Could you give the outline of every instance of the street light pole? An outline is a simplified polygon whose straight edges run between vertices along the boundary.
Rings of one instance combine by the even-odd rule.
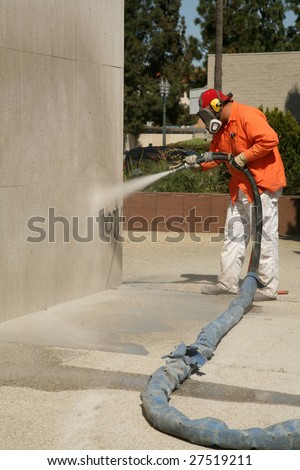
[[[162,97],[163,101],[163,139],[162,144],[165,148],[166,144],[166,106],[167,98],[169,94],[170,86],[170,84],[166,78],[161,78],[160,83],[160,93]]]

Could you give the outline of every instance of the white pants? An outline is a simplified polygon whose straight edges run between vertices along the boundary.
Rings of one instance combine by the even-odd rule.
[[[220,259],[221,272],[218,278],[218,284],[227,290],[234,292],[238,291],[239,280],[245,258],[246,249],[249,243],[253,238],[255,220],[252,221],[252,204],[248,202],[246,195],[240,190],[237,199],[233,205],[230,200],[225,226],[224,241]],[[261,198],[263,218],[263,226],[259,267],[257,274],[264,287],[260,291],[270,297],[276,297],[279,279],[278,233],[278,200],[283,190],[281,189],[273,193],[267,191],[261,194]]]

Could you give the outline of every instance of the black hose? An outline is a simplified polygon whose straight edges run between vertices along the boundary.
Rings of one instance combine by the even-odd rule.
[[[260,283],[257,275],[259,263],[262,232],[262,210],[260,196],[254,179],[251,173],[247,168],[241,169],[248,178],[253,192],[255,217],[256,221],[255,230],[255,237],[248,272],[237,295],[230,304],[227,310],[214,321],[210,322],[199,334],[195,342],[187,347],[183,342],[169,355],[165,365],[154,372],[150,378],[146,389],[141,393],[142,407],[149,422],[158,430],[202,446],[241,450],[253,449],[264,450],[300,450],[300,419],[295,419],[273,425],[263,429],[255,428],[241,430],[228,428],[224,422],[210,417],[193,420],[189,419],[168,403],[173,391],[193,373],[199,370],[203,364],[213,356],[213,352],[221,340],[242,318],[247,309],[252,303],[257,287]],[[229,155],[209,152],[205,157],[200,157],[213,160],[228,160]]]
[[[206,153],[198,155],[197,162],[199,164],[210,161],[218,160],[221,161],[233,161],[234,166],[240,171],[242,171],[248,179],[251,186],[252,191],[253,195],[253,207],[255,219],[255,237],[253,241],[252,250],[248,271],[252,273],[257,273],[258,271],[260,256],[261,246],[262,228],[263,218],[261,201],[258,189],[256,183],[252,174],[247,167],[240,167],[236,164],[234,164],[234,160],[233,155],[222,152],[206,152]]]
[[[253,176],[251,172],[246,168],[242,170],[247,177],[251,185],[252,190],[253,194],[253,204],[255,219],[255,238],[253,242],[252,251],[250,262],[248,269],[248,271],[257,273],[259,265],[260,256],[261,250],[261,243],[263,223],[263,217],[261,201],[258,189]]]

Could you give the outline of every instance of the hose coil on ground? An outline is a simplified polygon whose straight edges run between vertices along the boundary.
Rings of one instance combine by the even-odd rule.
[[[230,429],[223,421],[209,417],[191,420],[168,403],[173,391],[212,357],[214,351],[221,340],[241,319],[252,303],[259,281],[257,274],[259,262],[262,231],[262,209],[259,193],[252,174],[248,169],[244,167],[243,172],[249,179],[253,192],[256,227],[250,263],[248,272],[237,295],[226,310],[215,320],[202,329],[194,343],[188,346],[182,343],[169,355],[165,365],[155,371],[150,378],[147,387],[141,394],[142,406],[145,415],[154,428],[166,433],[202,446],[236,450],[300,450],[300,419],[291,420],[273,425],[263,429],[253,428],[242,430]],[[228,160],[228,154],[213,154],[214,160]]]

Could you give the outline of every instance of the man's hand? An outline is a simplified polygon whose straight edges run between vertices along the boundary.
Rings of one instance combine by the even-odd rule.
[[[195,154],[191,154],[193,155],[189,155],[182,160],[189,165],[190,165],[194,168],[197,168],[201,166],[197,163],[197,157],[199,157]]]
[[[246,158],[244,154],[245,153],[241,153],[235,157],[232,157],[231,161],[230,159],[230,165],[233,167],[238,168],[236,167],[244,168],[244,166],[248,163]]]

